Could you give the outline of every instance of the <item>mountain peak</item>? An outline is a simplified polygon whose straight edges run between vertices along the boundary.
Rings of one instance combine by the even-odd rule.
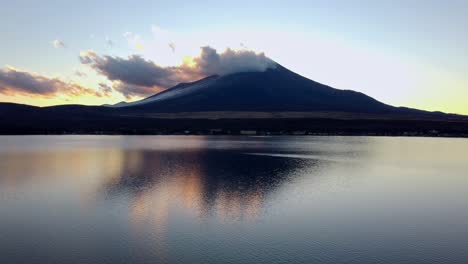
[[[175,112],[208,111],[332,111],[366,113],[375,113],[394,112],[398,109],[382,103],[364,94],[347,90],[339,90],[308,79],[291,71],[279,64],[275,63],[275,67],[268,68],[264,71],[250,71],[233,73],[220,76],[214,75],[189,83],[181,83],[164,91],[139,101],[124,105],[125,111]]]

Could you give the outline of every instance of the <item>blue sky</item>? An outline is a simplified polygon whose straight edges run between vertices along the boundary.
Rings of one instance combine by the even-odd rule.
[[[209,45],[221,51],[228,47],[252,49],[311,79],[344,89],[358,90],[390,104],[468,114],[468,63],[465,58],[468,53],[468,1],[407,0],[381,1],[364,0],[272,1],[68,1],[29,1],[17,0],[3,3],[0,12],[2,23],[2,46],[0,50],[0,66],[10,66],[20,70],[63,80],[72,80],[91,89],[97,89],[97,83],[109,81],[81,63],[78,58],[81,51],[92,50],[99,54],[126,57],[137,53],[157,64],[170,64],[183,59],[181,54],[173,58],[166,42],[174,42],[178,52],[185,52],[192,56],[201,45]],[[34,103],[44,105],[61,102],[57,99],[9,95],[0,95],[0,100]],[[128,31],[148,45],[138,50],[124,35]],[[88,77],[81,80],[74,74],[77,70],[86,72]],[[55,40],[63,41],[65,48],[55,48],[51,43]],[[123,99],[117,95],[102,101],[118,101]],[[155,33],[154,27],[163,32],[164,38]],[[101,102],[87,99],[83,103]]]

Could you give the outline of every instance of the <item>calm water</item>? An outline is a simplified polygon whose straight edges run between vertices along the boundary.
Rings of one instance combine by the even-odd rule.
[[[468,257],[468,139],[340,137],[187,137],[165,136],[18,136],[0,138],[0,263],[290,263],[467,263]]]

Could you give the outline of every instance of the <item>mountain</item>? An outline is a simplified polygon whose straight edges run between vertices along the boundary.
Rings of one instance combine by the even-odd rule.
[[[390,106],[356,91],[336,89],[305,78],[277,64],[277,66],[262,72],[243,72],[220,76],[215,75],[190,83],[183,83],[139,101],[128,103],[122,102],[115,105],[96,106],[68,105],[45,107],[37,107],[7,103],[0,103],[0,134],[42,134],[75,133],[140,134],[153,134],[158,133],[169,134],[185,132],[206,134],[215,129],[230,133],[245,129],[279,132],[301,130],[315,133],[338,134],[368,134],[401,135],[409,131],[418,135],[424,135],[435,132],[450,135],[468,135],[468,117],[437,112],[430,112],[407,108]]]
[[[274,67],[262,72],[242,72],[221,76],[215,75],[190,83],[182,83],[139,101],[128,103],[120,103],[113,106],[122,112],[139,113],[177,113],[212,112],[228,112],[232,113],[243,112],[294,112],[309,115],[313,113],[333,113],[371,115],[389,115],[403,117],[445,118],[449,116],[440,112],[431,112],[403,107],[390,106],[362,93],[350,90],[341,90],[313,81],[291,71],[278,64]]]
[[[305,112],[316,111],[350,112],[357,113],[389,113],[408,112],[408,109],[399,109],[380,102],[364,94],[349,90],[339,90],[305,78],[277,64],[276,68],[269,69],[264,72],[244,72],[221,76],[211,76],[192,83],[184,83],[142,100],[120,106],[128,111],[147,112],[188,112],[211,111],[258,111],[262,112],[281,111]]]

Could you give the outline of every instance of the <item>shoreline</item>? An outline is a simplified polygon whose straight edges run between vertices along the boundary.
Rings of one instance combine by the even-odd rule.
[[[218,133],[214,134],[204,133],[135,133],[124,133],[102,132],[82,132],[84,133],[77,132],[72,133],[18,133],[14,134],[6,133],[0,133],[0,137],[15,136],[182,136],[180,137],[188,136],[196,136],[235,137],[394,137],[417,138],[461,138],[463,139],[468,138],[468,134],[446,134],[448,133],[434,135],[434,134],[415,133],[410,134],[392,133],[314,133],[296,134],[290,133],[276,134],[265,134],[261,133],[257,134],[228,134]]]

